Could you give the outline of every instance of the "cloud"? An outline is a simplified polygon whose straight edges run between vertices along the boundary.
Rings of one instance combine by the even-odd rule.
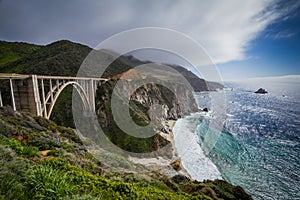
[[[270,33],[272,34],[268,34],[267,33],[266,38],[276,39],[274,40],[280,39],[284,39],[292,37],[297,34],[289,30],[282,30],[284,31],[280,31],[274,34]]]
[[[69,0],[63,1],[58,0],[46,1],[31,0],[27,1],[17,0],[4,0],[0,2],[0,39],[6,40],[25,41],[44,44],[52,42],[59,39],[69,39],[78,42],[87,44],[94,47],[100,42],[113,34],[132,28],[148,26],[154,26],[174,29],[190,36],[203,45],[213,59],[215,63],[223,63],[235,60],[241,60],[246,58],[246,51],[249,46],[251,41],[257,37],[268,25],[282,15],[278,10],[274,1],[268,0],[227,0],[226,2],[219,0],[212,1],[208,0],[176,1],[172,0],[164,1],[155,0],[151,1],[130,0],[126,1],[119,0],[115,1],[104,0],[100,1]]]

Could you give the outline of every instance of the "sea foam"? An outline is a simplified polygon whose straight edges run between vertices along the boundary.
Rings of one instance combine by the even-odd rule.
[[[175,143],[175,147],[181,160],[183,166],[191,176],[194,180],[202,181],[208,179],[212,180],[217,179],[222,179],[221,174],[216,166],[205,154],[201,148],[198,142],[198,138],[195,134],[196,126],[197,126],[194,120],[188,120],[192,116],[188,116],[177,121],[173,129],[174,139]]]

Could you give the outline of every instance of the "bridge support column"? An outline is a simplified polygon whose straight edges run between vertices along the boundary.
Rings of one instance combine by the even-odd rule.
[[[91,79],[89,82],[88,95],[89,95],[90,107],[91,111],[95,111],[95,93],[94,80]]]
[[[2,99],[1,90],[0,92],[0,106],[3,107],[3,103]]]
[[[43,108],[42,107],[44,116],[46,119],[48,115],[47,114],[47,108],[46,103],[45,92],[44,81],[45,80],[41,79],[42,94],[42,98]],[[52,89],[51,87],[50,91]]]
[[[14,86],[13,88],[13,82],[11,78],[10,81],[10,86],[12,101],[13,108],[16,112],[16,104],[14,94],[14,88],[13,90]]]
[[[34,97],[34,101],[36,105],[36,115],[38,116],[42,116],[42,111],[40,98],[39,91],[38,82],[37,75],[32,75],[32,86]]]

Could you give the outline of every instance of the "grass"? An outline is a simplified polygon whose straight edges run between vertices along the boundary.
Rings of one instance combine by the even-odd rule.
[[[43,199],[47,200],[54,199],[62,199],[62,198],[70,195],[75,192],[76,187],[74,186],[68,178],[68,174],[66,173],[61,173],[61,171],[52,168],[48,166],[38,166],[33,169],[29,170],[28,169],[26,176],[27,180],[25,186],[28,191],[27,195],[32,198],[35,199]]]
[[[60,159],[53,159],[39,162],[35,162],[16,156],[15,152],[11,149],[1,145],[0,150],[1,165],[0,166],[0,195],[8,199],[43,199],[47,200],[58,199],[192,199],[192,196],[186,193],[178,193],[162,189],[154,184],[144,182],[140,181],[140,182],[129,183],[122,181],[111,180],[97,175],[93,175],[92,173],[74,166],[67,162]],[[196,195],[201,199],[211,199],[204,195]]]
[[[38,148],[33,146],[23,146],[20,141],[13,138],[3,138],[0,140],[0,144],[3,144],[8,146],[16,151],[16,152],[27,156],[34,157],[36,156],[39,157],[41,156],[39,152],[38,153]]]

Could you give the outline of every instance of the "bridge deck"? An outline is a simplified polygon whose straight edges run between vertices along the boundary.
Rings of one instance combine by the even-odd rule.
[[[81,77],[63,76],[57,76],[41,75],[37,75],[37,78],[40,79],[56,79],[67,80],[92,80],[105,81],[110,80],[105,78],[87,77]],[[11,73],[0,73],[0,79],[26,79],[32,76],[32,75],[19,74]]]

